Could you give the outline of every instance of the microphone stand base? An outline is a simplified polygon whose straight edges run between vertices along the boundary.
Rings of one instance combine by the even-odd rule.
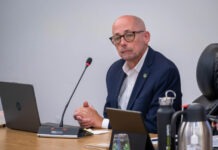
[[[74,126],[54,127],[56,126],[43,126],[43,125],[39,127],[37,135],[40,137],[44,137],[57,138],[78,138],[86,136],[92,135],[94,134],[80,127]]]

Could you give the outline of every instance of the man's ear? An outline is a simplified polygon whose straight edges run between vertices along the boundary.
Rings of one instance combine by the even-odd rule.
[[[146,42],[147,46],[150,40],[150,33],[147,31],[145,31],[144,34],[145,40],[145,44]]]

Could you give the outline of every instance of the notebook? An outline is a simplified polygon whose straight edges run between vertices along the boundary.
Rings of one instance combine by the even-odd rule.
[[[92,135],[92,134],[84,130],[79,127],[67,125],[63,126],[70,130],[66,130],[63,134],[59,134],[60,132],[51,134],[49,130],[57,127],[58,129],[58,124],[52,123],[45,123],[41,124],[38,111],[34,89],[33,85],[29,84],[18,83],[10,82],[0,82],[0,98],[2,103],[2,107],[4,112],[6,125],[9,128],[13,129],[38,133],[37,135],[43,137],[55,137],[72,138],[76,138],[88,135]]]
[[[128,135],[129,136],[131,149],[144,150],[154,150],[149,134],[144,123],[144,120],[142,116],[141,112],[137,111],[124,110],[113,108],[106,108],[106,110],[108,117],[110,121],[110,124],[112,128],[112,133],[110,145],[110,150],[112,149],[113,139],[114,134],[121,133],[127,133]]]

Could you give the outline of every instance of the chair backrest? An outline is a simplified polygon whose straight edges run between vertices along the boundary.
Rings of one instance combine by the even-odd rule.
[[[199,87],[203,95],[209,99],[209,100],[213,100],[218,98],[218,43],[214,43],[207,46],[202,53],[198,61],[196,73],[197,81]]]
[[[209,114],[214,115],[218,115],[218,43],[212,43],[207,46],[202,53],[198,61],[196,73],[196,75],[198,86],[200,90],[202,93],[202,95],[192,102],[196,103],[200,103],[204,105],[208,113]]]

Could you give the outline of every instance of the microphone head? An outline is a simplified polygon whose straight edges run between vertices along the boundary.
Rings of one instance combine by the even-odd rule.
[[[90,56],[88,59],[87,57],[86,63],[86,67],[90,66],[92,62],[92,58]]]

